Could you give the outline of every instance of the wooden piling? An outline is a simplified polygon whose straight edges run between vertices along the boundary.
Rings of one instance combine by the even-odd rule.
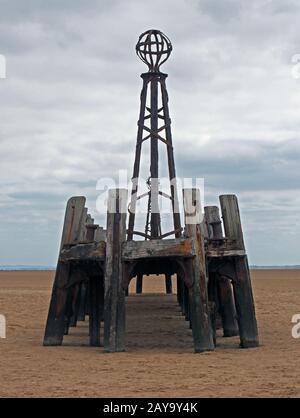
[[[125,351],[125,292],[122,286],[122,262],[121,258],[122,252],[122,242],[124,242],[126,237],[126,223],[127,201],[127,189],[110,189],[108,197],[107,228],[106,261],[105,276],[104,313],[104,347],[106,352]]]
[[[90,289],[89,296],[90,300],[89,306],[90,304],[89,321],[89,330],[90,346],[100,346],[100,323],[101,319],[100,308],[101,300],[100,302],[101,282],[103,279],[99,276],[90,277],[89,284]]]
[[[232,283],[234,292],[235,303],[237,314],[240,338],[240,345],[244,348],[259,346],[257,325],[250,275],[248,264],[247,255],[234,257],[234,262],[235,276]],[[235,195],[220,195],[220,200],[225,233],[226,237],[236,241],[236,250],[245,250],[242,227],[237,199]]]
[[[62,344],[63,338],[65,331],[65,315],[67,303],[67,298],[68,292],[66,288],[69,276],[69,264],[59,262],[56,270],[51,300],[49,309],[44,338],[43,345],[46,346],[53,346]]]
[[[203,233],[200,228],[201,216],[200,191],[197,189],[183,189],[185,220],[185,233],[187,237],[194,239],[194,242],[196,255],[193,259],[193,285],[189,288],[190,312],[195,352],[209,351],[214,350],[214,345],[211,327],[207,293],[206,265],[205,261],[204,240]]]
[[[217,274],[213,274],[209,277],[214,279],[213,280],[212,286],[216,287],[213,291],[215,294],[213,299],[218,301],[219,312],[222,318],[223,336],[228,337],[235,336],[239,334],[238,326],[236,318],[236,312],[232,286],[229,279],[224,278]],[[217,239],[222,239],[223,237],[222,224],[218,206],[207,206],[205,209],[205,217],[207,226],[210,233],[210,238]]]
[[[62,345],[63,337],[65,330],[65,317],[68,291],[67,287],[69,282],[70,268],[69,263],[63,263],[58,260],[54,281],[48,315],[43,343],[45,346],[58,345]],[[60,247],[60,252],[65,244],[74,244],[78,243],[80,236],[82,222],[82,218],[84,213],[85,197],[80,196],[78,197],[73,197],[68,200],[65,214],[64,223]]]
[[[79,304],[78,317],[77,316],[78,321],[85,321],[85,315],[87,300],[87,284],[84,282],[83,281],[80,285],[80,300]]]
[[[136,278],[136,294],[142,294],[143,286],[143,276],[142,274],[138,274]]]
[[[165,281],[166,293],[168,294],[172,294],[173,291],[172,286],[172,279],[171,275],[167,274],[165,276]]]
[[[237,322],[235,305],[234,300],[233,289],[230,281],[228,278],[218,277],[217,282],[218,299],[219,303],[219,309],[222,320],[223,334],[224,337],[230,337],[234,336],[239,335],[238,323]]]

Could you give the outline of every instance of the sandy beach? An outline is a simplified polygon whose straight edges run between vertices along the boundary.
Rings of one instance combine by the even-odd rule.
[[[7,339],[0,339],[0,397],[7,397],[162,397],[263,397],[300,397],[300,339],[293,339],[291,335],[291,317],[300,311],[300,270],[252,270],[252,279],[261,346],[257,349],[238,349],[238,338],[218,338],[218,345],[215,352],[200,354],[193,354],[191,330],[179,311],[175,295],[163,295],[164,283],[160,277],[150,277],[145,280],[144,295],[131,295],[127,301],[127,353],[105,354],[102,348],[88,347],[87,321],[79,323],[64,340],[64,345],[60,347],[43,347],[42,342],[54,272],[28,271],[0,272],[0,313],[7,317]]]

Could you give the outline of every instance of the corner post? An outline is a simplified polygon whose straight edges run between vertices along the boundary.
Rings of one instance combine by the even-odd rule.
[[[209,312],[207,289],[206,264],[205,260],[204,241],[203,232],[200,227],[201,217],[201,212],[200,191],[197,189],[183,189],[184,208],[185,216],[185,235],[194,239],[195,251],[196,254],[193,260],[193,285],[189,288],[190,314],[195,352],[214,351],[214,345]]]
[[[107,228],[106,260],[105,271],[104,315],[104,349],[108,352],[125,351],[125,291],[122,286],[122,260],[121,247],[126,238],[126,223],[127,201],[127,189],[110,189],[108,195]]]
[[[254,347],[259,346],[257,325],[250,275],[247,257],[247,255],[234,257],[234,264],[235,276],[233,281],[233,285],[239,330],[240,338],[240,344],[242,348]],[[236,241],[236,250],[245,250],[242,228],[237,197],[234,195],[220,195],[220,201],[224,227],[226,237]]]

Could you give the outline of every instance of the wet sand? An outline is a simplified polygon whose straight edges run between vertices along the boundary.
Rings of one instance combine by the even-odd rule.
[[[131,295],[127,301],[127,353],[105,354],[102,348],[88,347],[87,321],[79,324],[64,340],[64,345],[60,347],[43,347],[42,342],[54,272],[0,272],[0,313],[7,317],[7,339],[0,339],[0,397],[29,397],[78,397],[200,397],[204,396],[215,397],[258,397],[267,396],[300,397],[300,339],[296,340],[291,337],[291,318],[296,313],[300,313],[300,270],[252,270],[252,278],[261,345],[254,349],[238,349],[238,338],[218,338],[218,346],[215,352],[194,355],[191,331],[179,311],[175,296],[163,295],[164,281],[159,277],[150,277],[145,280],[145,295]]]

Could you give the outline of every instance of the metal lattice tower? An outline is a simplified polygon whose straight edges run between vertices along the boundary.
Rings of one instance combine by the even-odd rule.
[[[168,58],[172,50],[172,46],[170,40],[161,32],[157,30],[148,30],[141,35],[136,46],[136,52],[139,57],[148,67],[148,72],[141,74],[143,81],[143,85],[141,93],[141,97],[135,158],[132,181],[132,189],[129,216],[128,234],[127,239],[132,240],[134,235],[138,235],[142,236],[146,239],[156,239],[163,238],[170,235],[181,236],[181,227],[176,184],[176,175],[172,141],[171,124],[168,103],[168,95],[166,85],[167,74],[161,72],[160,67]],[[142,148],[142,144],[150,139],[150,174],[147,184],[149,191],[141,195],[138,195],[138,182],[140,171],[140,165]],[[159,167],[158,140],[166,145],[167,151],[168,168],[170,184],[170,196],[159,190]],[[171,200],[172,206],[174,230],[161,234],[161,220],[159,210],[159,195]],[[136,205],[138,200],[148,196],[148,209],[146,220],[145,231],[142,232],[134,230]],[[146,106],[148,98],[150,105]]]

